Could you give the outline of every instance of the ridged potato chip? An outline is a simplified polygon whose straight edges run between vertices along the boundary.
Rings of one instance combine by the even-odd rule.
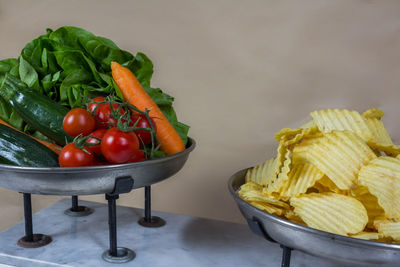
[[[388,237],[392,238],[396,241],[400,241],[400,222],[396,221],[388,220],[376,220],[374,224],[379,233],[380,233],[386,237]]]
[[[349,131],[337,131],[336,130],[325,134],[316,141],[305,147],[303,151],[297,157],[301,157],[306,161],[312,164],[329,177],[336,185],[340,190],[348,190],[354,187],[359,169],[364,165],[368,164],[368,162],[377,157],[374,153],[359,136]],[[294,150],[296,153],[296,148]]]
[[[331,181],[331,179],[325,175],[319,180],[318,180],[314,186],[320,193],[325,192],[331,192],[335,193],[346,194],[347,191],[345,190],[340,190],[336,185],[336,184]]]
[[[276,158],[271,158],[265,162],[255,166],[254,167],[249,169],[246,173],[245,181],[248,182],[253,182],[260,185],[265,185],[269,184],[271,180],[275,179],[278,173],[279,169],[277,171],[276,165],[277,163]]]
[[[365,118],[371,118],[380,119],[384,116],[384,112],[381,110],[377,108],[372,108],[367,110],[361,115]]]
[[[250,189],[250,191],[248,187],[243,187],[243,185],[238,193],[239,197],[246,201],[250,202],[254,202],[270,204],[279,207],[286,209],[290,209],[290,206],[286,203],[282,201],[276,199],[272,196],[267,195],[263,194],[261,190],[255,189]]]
[[[379,204],[384,210],[387,217],[400,220],[400,159],[384,156],[383,156],[373,160],[367,165],[361,168],[359,173],[358,178],[360,184],[367,187],[369,191],[372,195],[376,196]]]
[[[332,110],[329,109],[316,111],[311,112],[311,116],[314,120],[320,131],[324,133],[328,133],[335,130],[343,131],[346,130],[353,132],[360,136],[363,140],[369,142],[372,138],[372,133],[369,128],[363,116],[359,112],[355,111],[351,111],[344,109],[341,110],[337,109]]]
[[[372,147],[371,148],[376,150],[385,152],[386,155],[395,156],[399,155],[400,153],[400,146],[393,144],[393,142],[388,132],[383,123],[380,119],[374,118],[367,118],[366,120],[367,124],[373,135],[372,141],[371,139],[368,144]]]
[[[249,205],[250,204],[261,210],[265,211],[271,214],[275,214],[280,216],[284,214],[285,210],[285,209],[271,205],[265,202],[251,201],[249,201]]]
[[[316,182],[321,179],[325,175],[321,171],[314,166],[308,163],[303,164],[295,164],[289,173],[289,178],[283,189],[281,191],[281,196],[286,197],[292,197],[306,192],[308,188],[312,187]]]
[[[350,235],[349,235],[350,237],[362,239],[367,240],[378,240],[384,237],[385,236],[381,233],[375,232],[361,232],[356,234]]]
[[[361,232],[365,227],[368,221],[367,211],[359,201],[351,197],[333,193],[314,193],[291,198],[290,205],[294,207],[294,210],[309,227],[341,235],[354,234]]]
[[[370,193],[367,187],[361,186],[359,186],[355,189],[351,190],[351,195],[353,196],[363,204],[367,211],[368,217],[369,218],[367,226],[368,228],[373,229],[374,225],[373,226],[374,221],[378,218],[384,217],[385,213],[383,209],[378,203],[378,201],[376,197]]]

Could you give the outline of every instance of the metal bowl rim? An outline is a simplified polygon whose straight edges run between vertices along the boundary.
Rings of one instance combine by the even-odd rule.
[[[268,213],[253,206],[240,198],[237,192],[233,189],[232,182],[236,178],[237,174],[246,170],[250,168],[246,168],[236,172],[236,173],[232,175],[228,182],[228,188],[230,192],[236,201],[243,205],[260,213],[264,216],[269,220],[289,228],[316,235],[321,236],[325,238],[333,238],[338,241],[346,243],[350,243],[355,245],[370,246],[382,249],[400,250],[400,244],[396,244],[383,242],[378,242],[370,240],[366,240],[335,234],[312,228],[289,221]]]
[[[12,171],[16,172],[37,173],[54,173],[58,174],[77,173],[91,172],[100,171],[108,171],[125,169],[150,165],[162,163],[180,157],[184,154],[188,154],[195,148],[196,144],[195,140],[189,137],[188,138],[188,147],[184,150],[180,152],[161,158],[154,159],[138,162],[110,165],[99,166],[77,167],[34,167],[16,166],[4,164],[0,164],[0,171]]]

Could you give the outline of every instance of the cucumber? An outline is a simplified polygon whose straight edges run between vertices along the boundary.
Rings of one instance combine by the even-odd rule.
[[[57,144],[64,145],[73,139],[64,130],[62,125],[64,116],[70,110],[36,91],[34,91],[26,87],[24,83],[17,78],[7,73],[0,87],[0,94],[4,99],[10,103],[13,108],[20,116],[24,121],[32,127],[56,142]]]
[[[0,124],[0,163],[18,166],[39,167],[58,167],[58,155],[54,152],[39,142],[30,137],[7,126]]]

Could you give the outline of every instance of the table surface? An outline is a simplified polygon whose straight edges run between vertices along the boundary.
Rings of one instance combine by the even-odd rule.
[[[135,251],[136,257],[133,261],[122,264],[113,264],[102,261],[101,254],[108,249],[109,242],[108,235],[108,226],[107,205],[94,202],[81,201],[78,203],[92,208],[96,211],[89,216],[81,217],[70,217],[63,213],[71,204],[70,199],[66,198],[33,215],[33,225],[34,233],[50,234],[54,240],[48,245],[40,248],[21,248],[16,243],[18,239],[24,235],[24,221],[20,222],[0,233],[0,264],[37,267],[52,266],[175,266],[280,266],[282,250],[278,245],[264,240],[252,233],[246,225],[154,211],[153,215],[159,216],[166,220],[167,224],[160,228],[145,228],[136,223],[143,215],[143,209],[117,206],[118,246],[130,248]],[[291,266],[352,266],[311,256],[298,251],[292,251]]]

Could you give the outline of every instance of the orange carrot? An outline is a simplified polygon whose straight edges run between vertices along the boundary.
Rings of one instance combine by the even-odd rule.
[[[184,144],[181,138],[174,128],[169,122],[157,105],[146,92],[132,72],[127,68],[122,66],[116,62],[111,63],[112,74],[113,78],[121,92],[125,100],[130,104],[135,106],[139,109],[144,111],[147,107],[150,117],[155,117],[155,122],[157,130],[156,135],[161,145],[160,149],[168,155],[174,154],[184,150],[185,148]]]
[[[0,119],[0,124],[3,124],[11,128],[27,135],[39,142],[41,143],[56,153],[59,154],[62,148],[59,146],[55,144],[50,143],[36,138],[27,134],[26,133],[21,131],[10,125],[4,121]]]

